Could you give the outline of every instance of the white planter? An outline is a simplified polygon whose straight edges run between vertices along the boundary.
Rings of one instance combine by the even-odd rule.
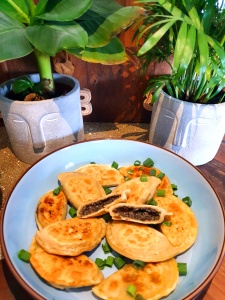
[[[47,154],[61,147],[75,142],[82,141],[84,137],[82,107],[84,116],[91,113],[90,94],[89,90],[80,91],[80,86],[78,81],[72,77],[58,74],[54,74],[54,79],[56,83],[64,83],[72,89],[66,95],[51,99],[40,101],[14,101],[5,97],[6,93],[11,89],[11,84],[15,79],[10,80],[0,85],[0,109],[7,132],[14,152],[17,157],[24,162],[31,164],[35,162]],[[28,75],[34,83],[39,81],[39,74]],[[81,95],[83,99],[80,99]]]
[[[158,100],[154,103],[152,111],[149,136],[149,142],[156,145],[163,147],[172,151],[183,157],[195,165],[202,165],[212,160],[216,155],[225,133],[225,103],[217,104],[196,104],[183,101],[172,97],[163,92],[161,93]]]

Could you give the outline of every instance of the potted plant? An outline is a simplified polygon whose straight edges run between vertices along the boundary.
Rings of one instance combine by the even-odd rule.
[[[147,67],[151,61],[166,62],[170,69],[168,73],[150,79],[146,92],[151,94],[152,110],[149,138],[151,143],[164,147],[173,151],[187,159],[195,165],[201,165],[211,160],[216,154],[223,138],[225,131],[225,29],[225,2],[216,0],[208,1],[184,0],[153,0],[145,1],[139,0],[146,10],[146,15],[141,19],[142,23],[136,31],[135,36],[141,42],[137,54],[143,61],[143,68],[147,73]]]
[[[44,0],[35,1],[29,0],[12,1],[0,0],[0,32],[1,40],[0,61],[4,61],[22,57],[34,53],[39,73],[30,75],[14,80],[10,80],[0,86],[0,109],[14,151],[18,158],[28,163],[32,163],[44,155],[64,145],[83,139],[83,120],[81,111],[79,82],[73,77],[52,73],[51,60],[57,53],[63,50],[85,61],[106,64],[116,64],[123,63],[127,59],[124,47],[117,36],[123,29],[131,25],[138,16],[144,12],[144,8],[131,6],[124,7],[113,0],[60,0],[56,1]],[[56,95],[58,84],[66,86],[64,94]],[[26,95],[25,100],[35,100],[33,101],[20,101],[17,97]]]

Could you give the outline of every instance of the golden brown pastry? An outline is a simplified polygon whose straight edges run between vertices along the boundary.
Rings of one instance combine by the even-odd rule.
[[[92,286],[97,284],[101,282],[104,278],[101,272],[95,263],[85,255],[82,254],[78,256],[74,257],[69,257],[61,256],[50,254],[46,252],[36,243],[34,238],[31,246],[29,250],[31,254],[30,262],[35,271],[49,284],[54,287],[60,289],[71,288],[75,288],[87,286]]]
[[[103,164],[87,164],[75,170],[75,172],[78,172],[87,174],[94,177],[102,186],[111,187],[116,186],[124,182],[124,176],[116,169],[110,166]]]
[[[163,261],[169,259],[173,257],[177,254],[177,249],[171,245],[171,244],[164,234],[155,229],[148,226],[149,225],[135,223],[131,222],[121,221],[112,221],[107,224],[106,237],[107,241],[112,249],[124,256],[134,260],[138,259],[145,262],[156,262]]]
[[[93,287],[92,290],[94,294],[102,299],[119,300],[129,300],[133,298],[127,293],[127,289],[128,285],[133,284],[136,288],[136,295],[139,294],[146,300],[153,300],[160,299],[168,295],[176,288],[179,278],[177,264],[174,258],[162,262],[154,263],[147,263],[144,268],[136,270],[131,264],[126,264],[123,268],[117,271],[104,280],[99,284]]]
[[[147,176],[147,181],[141,181],[140,177],[134,178],[123,183],[117,186],[113,191],[116,193],[120,193],[124,191],[129,190],[130,191],[128,196],[127,203],[142,204],[146,203],[149,200],[153,197],[157,188],[161,182],[162,181],[158,178],[154,176]]]
[[[38,228],[41,229],[54,222],[65,219],[67,214],[67,200],[65,194],[61,190],[58,195],[54,195],[53,191],[49,191],[41,197],[37,205],[35,213],[35,218]]]
[[[106,221],[102,218],[96,218],[84,219],[76,218],[72,218],[52,223],[54,224],[49,225],[40,231],[36,231],[36,241],[46,252],[54,254],[71,256],[75,256],[80,254],[83,252],[92,250],[100,243],[106,232]]]
[[[113,220],[121,220],[135,222],[145,224],[158,224],[163,222],[165,216],[171,215],[171,214],[161,207],[149,205],[141,205],[126,203],[117,203],[119,204],[114,204],[110,206],[108,210]]]
[[[175,196],[171,195],[167,197],[155,197],[154,199],[157,201],[158,205],[168,211],[172,212],[172,215],[164,218],[169,222],[171,222],[171,226],[166,226],[162,224],[160,225],[160,229],[162,232],[168,239],[172,245],[176,248],[178,253],[182,253],[191,247],[194,243],[197,237],[198,231],[198,225],[197,220],[193,212],[190,207],[181,200]]]
[[[95,200],[106,195],[104,189],[94,177],[82,173],[74,172],[67,172],[59,174],[58,178],[62,186],[64,192],[69,202],[76,208],[90,201]]]

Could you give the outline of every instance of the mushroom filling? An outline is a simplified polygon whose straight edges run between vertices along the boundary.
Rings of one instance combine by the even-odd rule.
[[[120,198],[120,195],[113,195],[109,197],[108,198],[99,200],[91,203],[86,204],[81,210],[80,213],[81,214],[84,216],[85,216],[98,211],[103,208],[107,205],[112,203],[113,202],[117,199]]]
[[[144,208],[136,207],[138,208],[123,206],[125,207],[118,207],[114,209],[114,213],[116,213],[122,217],[128,218],[136,220],[147,221],[159,220],[160,216],[160,212],[150,207],[148,208]]]

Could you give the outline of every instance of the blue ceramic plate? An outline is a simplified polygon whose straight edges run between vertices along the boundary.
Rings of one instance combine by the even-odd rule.
[[[169,177],[170,181],[178,186],[177,193],[180,199],[189,195],[193,201],[192,208],[197,218],[199,227],[199,233],[194,246],[185,253],[177,258],[177,260],[188,264],[188,275],[180,278],[177,289],[165,299],[171,300],[184,299],[191,299],[201,291],[214,276],[222,260],[224,249],[224,215],[221,202],[213,188],[201,173],[188,162],[171,152],[149,144],[130,140],[114,140],[108,139],[83,142],[61,149],[45,157],[28,170],[16,185],[11,194],[3,213],[2,229],[4,255],[11,270],[23,287],[36,299],[73,300],[92,300],[96,298],[92,293],[90,288],[68,290],[64,291],[58,290],[48,285],[37,276],[29,264],[23,262],[17,258],[17,252],[22,248],[29,249],[31,241],[37,229],[34,217],[35,208],[39,198],[48,191],[57,187],[57,175],[62,172],[73,170],[92,161],[102,164],[110,164],[115,160],[120,166],[133,164],[136,159],[143,161],[149,157],[154,161],[155,165]],[[103,252],[100,246],[89,255],[93,260],[97,257],[103,257]],[[116,269],[105,268],[103,272],[106,277]]]

